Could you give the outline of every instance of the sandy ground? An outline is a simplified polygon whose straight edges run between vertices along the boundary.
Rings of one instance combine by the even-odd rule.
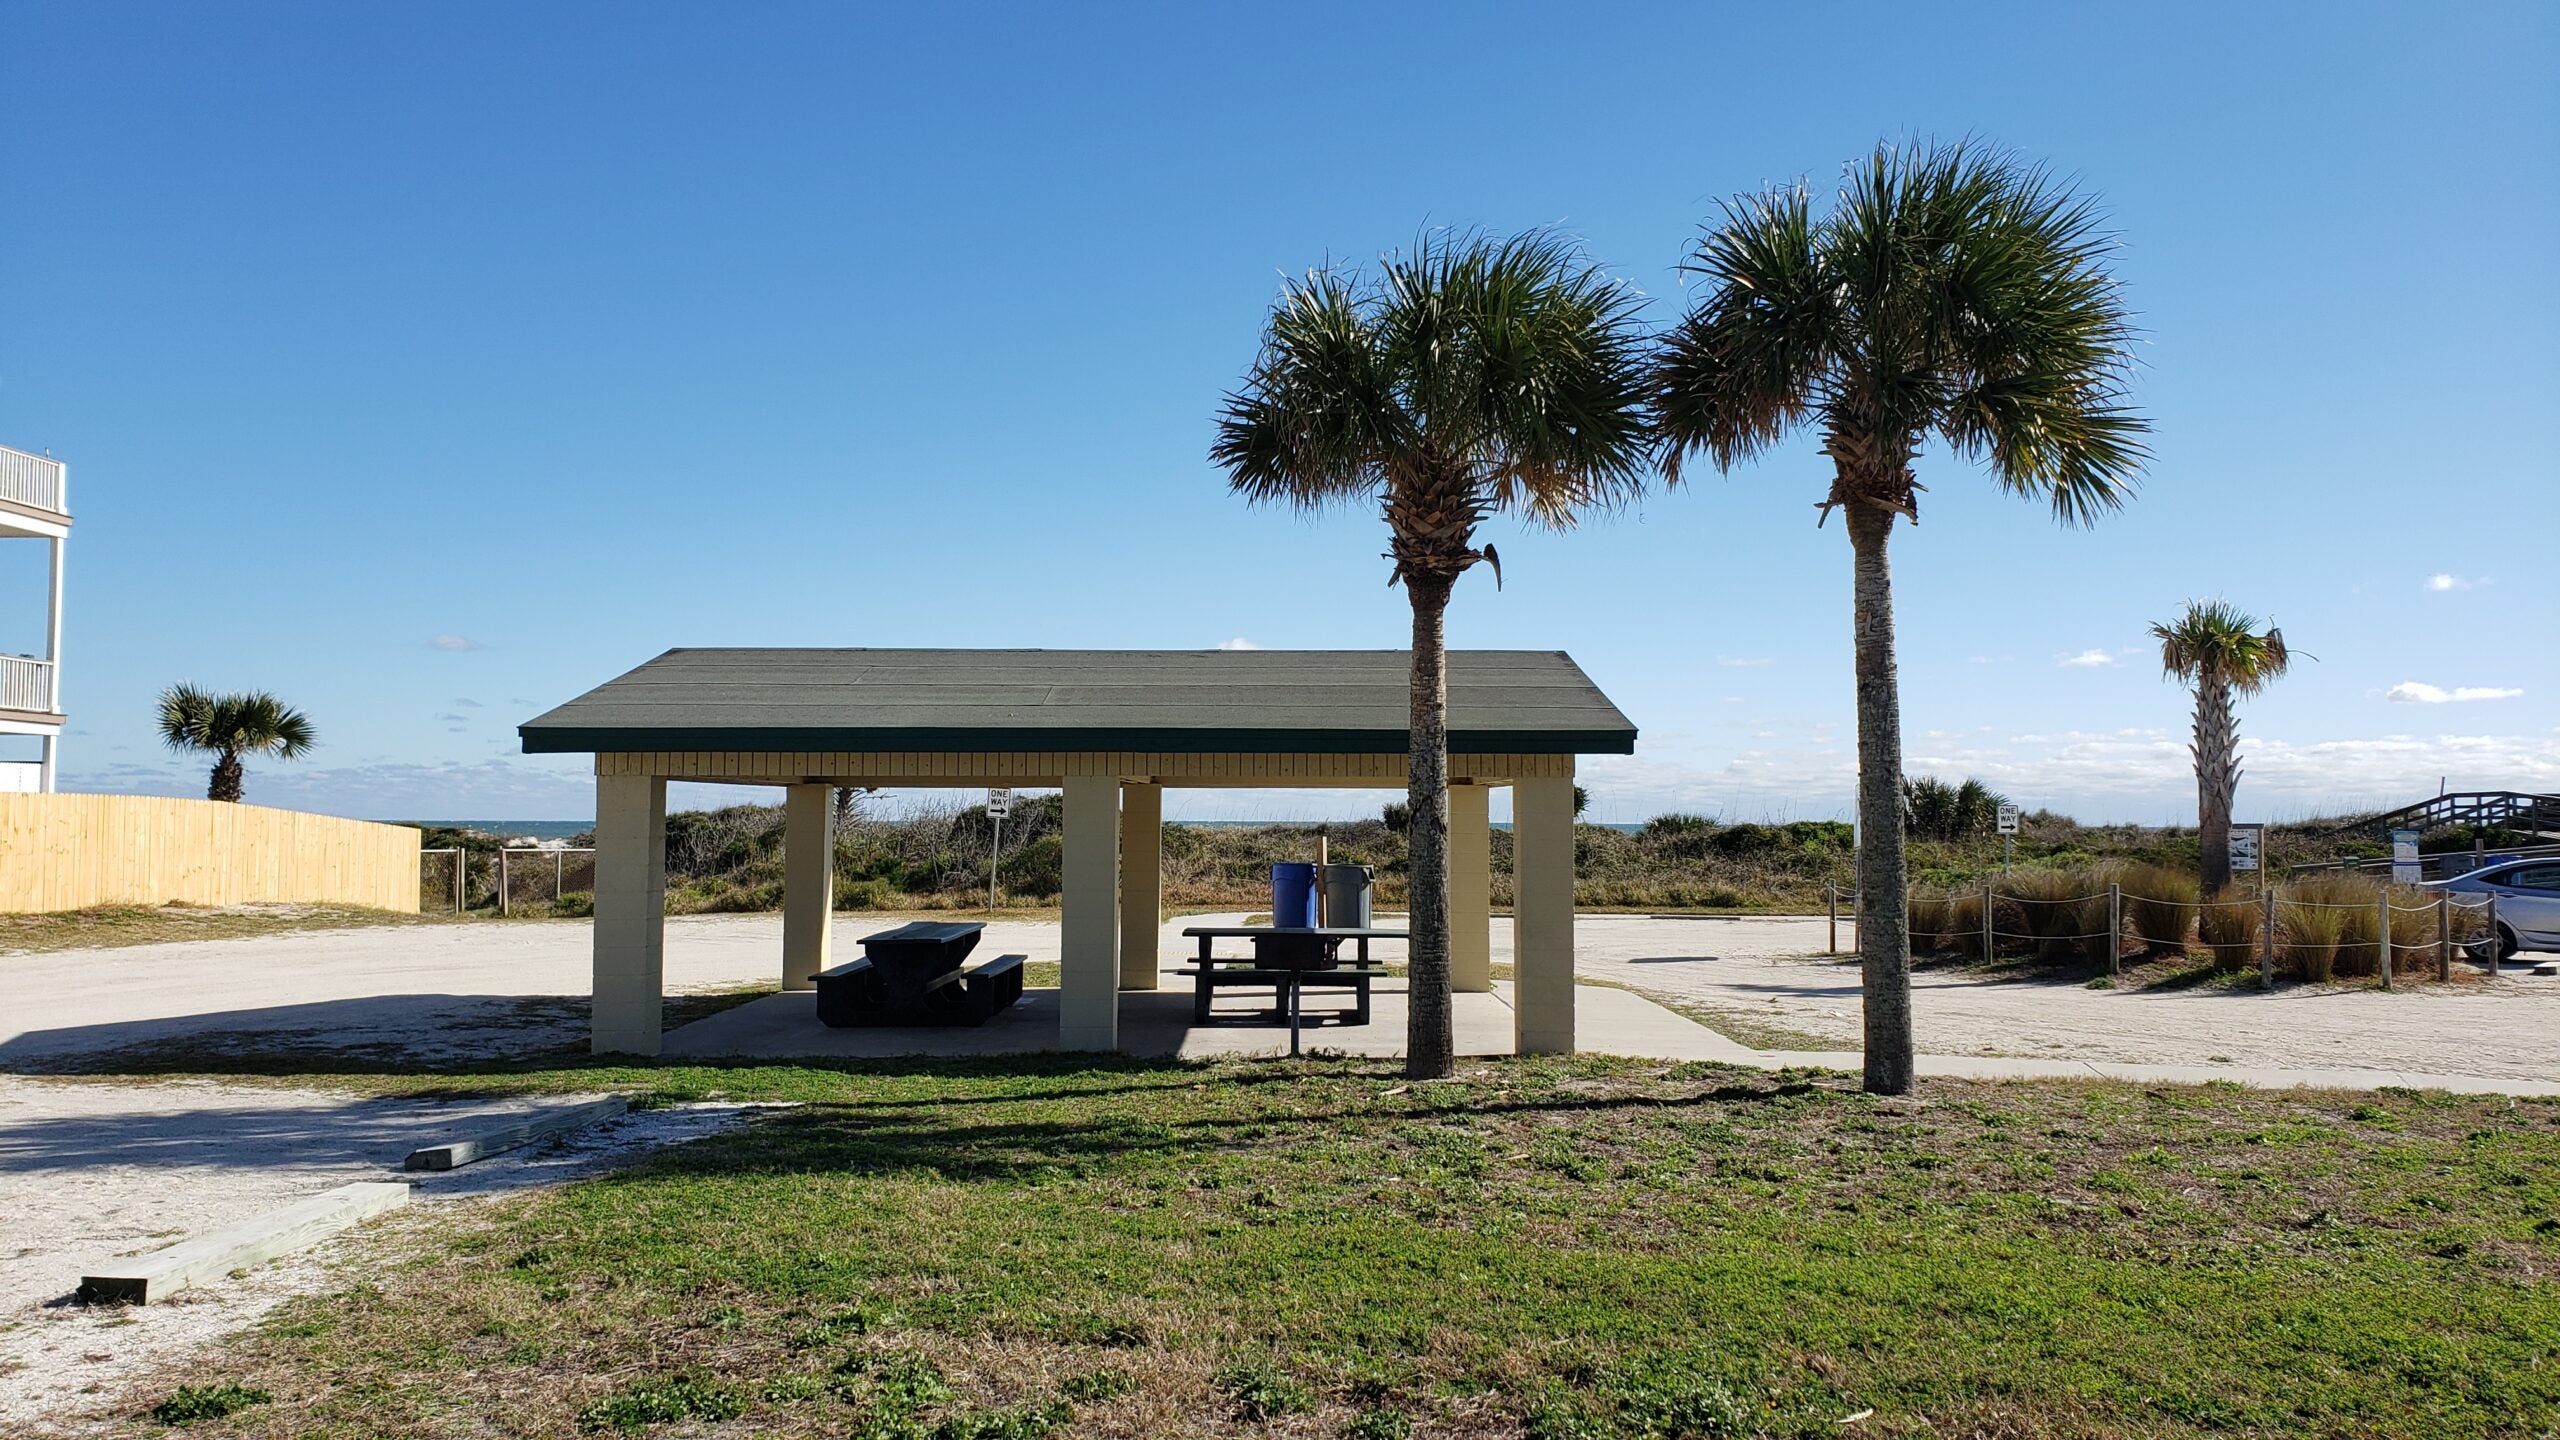
[[[374,1224],[397,1224],[421,1210],[584,1175],[739,1122],[742,1106],[706,1105],[642,1112],[443,1175],[403,1176],[395,1169],[408,1151],[494,1115],[574,1102],[380,1100],[314,1091],[199,1083],[133,1084],[0,1078],[0,1214],[9,1222],[0,1246],[0,1433],[70,1432],[111,1418],[131,1380],[172,1363],[211,1339],[253,1323],[286,1299],[326,1288],[330,1262],[348,1237],[146,1307],[82,1306],[69,1298],[81,1275],[102,1260],[144,1252],[353,1180],[415,1179],[413,1206]]]
[[[430,1058],[524,1052],[583,1040],[590,937],[585,922],[522,922],[468,926],[372,929],[0,958],[0,1072],[46,1069],[70,1058],[207,1036]],[[2075,984],[1979,980],[1954,971],[1923,971],[1915,981],[1915,1015],[1922,1052],[2331,1070],[2352,1067],[2505,1078],[2550,1078],[2560,1073],[2560,979],[2530,976],[2513,964],[2497,982],[2412,986],[2394,995],[2359,989],[2092,991]],[[1579,973],[1689,1005],[1742,1012],[1833,1043],[1855,1041],[1859,1001],[1855,969],[1807,960],[1825,944],[1820,919],[1660,919],[1585,915],[1577,923]],[[667,921],[667,988],[679,992],[772,981],[779,972],[778,915],[678,917]],[[1058,925],[1048,920],[992,923],[976,953],[1059,957]],[[836,921],[837,952],[856,955],[858,937],[895,920],[847,914]],[[1179,930],[1213,916],[1171,920],[1158,943],[1168,969],[1190,950]],[[1495,960],[1510,960],[1510,925],[1495,923]],[[1387,944],[1378,958],[1401,959],[1400,946]]]
[[[2364,1069],[2536,1080],[2560,1079],[2560,979],[2531,976],[2512,963],[2498,981],[2411,985],[2388,995],[2370,988],[2286,987],[2265,995],[2252,989],[2090,990],[2079,983],[1980,979],[1953,970],[1923,970],[1915,976],[1913,1001],[1918,1048],[1926,1055],[1982,1055],[2328,1071]],[[1853,1049],[1859,1034],[1860,988],[1856,966],[1823,962],[1825,926],[1821,920],[1587,917],[1578,922],[1579,973],[1710,1012],[1742,1013]],[[1496,926],[1496,959],[1508,959],[1507,927]]]

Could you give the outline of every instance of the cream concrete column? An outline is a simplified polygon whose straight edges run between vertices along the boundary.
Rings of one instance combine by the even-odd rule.
[[[1118,979],[1118,866],[1120,784],[1113,776],[1068,776],[1064,782],[1064,827],[1062,864],[1061,989],[1058,1048],[1070,1051],[1112,1051],[1117,1049]]]
[[[1448,848],[1451,979],[1454,991],[1480,993],[1492,990],[1490,934],[1491,918],[1489,787],[1477,783],[1450,787]]]
[[[830,965],[833,876],[831,785],[799,783],[786,788],[784,854],[785,869],[782,986],[783,990],[813,990],[815,976]]]
[[[1125,990],[1153,990],[1160,987],[1158,940],[1161,927],[1161,852],[1162,786],[1150,783],[1132,783],[1121,786],[1118,964],[1118,986]]]
[[[594,1053],[659,1054],[663,1014],[663,923],[666,779],[605,774],[597,782],[591,1043]]]
[[[1575,1049],[1573,784],[1569,778],[1518,779],[1514,785],[1515,984],[1514,1003],[1516,1049],[1521,1053],[1572,1053]]]

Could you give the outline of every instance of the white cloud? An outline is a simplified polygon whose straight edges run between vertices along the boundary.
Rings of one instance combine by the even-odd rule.
[[[2243,735],[2242,818],[2278,820],[2387,808],[2435,793],[2441,776],[2452,776],[2457,788],[2514,787],[2529,790],[2560,789],[2560,747],[2549,734],[2436,735],[2301,742]],[[2091,822],[2194,823],[2195,775],[2182,728],[2019,734],[1923,734],[1906,748],[1907,773],[1974,777],[2032,807],[2044,805]],[[1854,745],[1805,736],[1801,730],[1766,730],[1755,736],[1755,747],[1726,755],[1707,750],[1667,751],[1642,743],[1636,757],[1587,757],[1580,770],[1597,798],[1630,818],[1676,809],[1723,815],[1727,820],[1853,818],[1856,766]]]
[[[1774,663],[1774,658],[1756,657],[1733,657],[1718,655],[1715,660],[1719,666],[1737,668],[1750,668],[1770,666]]]
[[[2064,668],[2094,668],[2115,666],[2118,662],[2115,656],[2104,650],[2092,648],[2072,655],[2059,658],[2057,664]]]
[[[446,633],[433,636],[425,643],[427,648],[439,651],[455,653],[473,651],[484,648],[481,643],[461,634]]]
[[[2441,593],[2472,589],[2491,583],[2485,579],[2464,576],[2450,572],[2436,572],[2426,577],[2422,587],[2429,592]]]
[[[1219,643],[1216,648],[1222,651],[1250,651],[1262,649],[1258,644],[1244,637],[1238,636]]]
[[[2509,699],[2520,697],[2524,692],[2518,688],[2466,686],[2449,690],[2425,682],[2405,681],[2390,688],[2385,695],[2386,700],[2399,703],[2439,704]]]

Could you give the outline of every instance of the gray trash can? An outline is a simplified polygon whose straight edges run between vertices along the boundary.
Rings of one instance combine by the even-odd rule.
[[[1370,928],[1372,921],[1371,899],[1374,874],[1372,867],[1353,864],[1329,864],[1323,867],[1325,923],[1330,928]]]

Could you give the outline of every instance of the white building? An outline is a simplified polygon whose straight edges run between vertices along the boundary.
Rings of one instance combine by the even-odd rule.
[[[34,736],[42,742],[40,760],[0,759],[0,791],[53,791],[55,786],[59,739],[63,725],[59,666],[62,628],[64,551],[72,520],[67,509],[66,465],[50,458],[0,446],[0,541],[37,538],[49,545],[47,600],[42,655],[0,653],[0,736]]]

